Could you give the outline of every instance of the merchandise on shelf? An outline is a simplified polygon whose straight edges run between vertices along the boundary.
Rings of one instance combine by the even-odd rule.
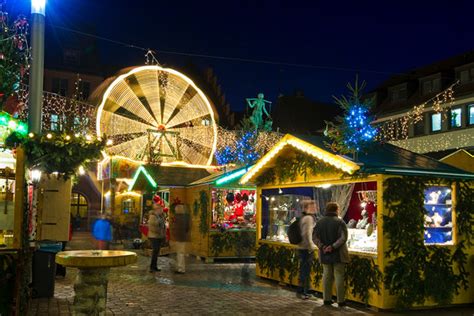
[[[212,190],[212,220],[211,229],[218,229],[222,230],[229,229],[233,229],[248,228],[255,229],[256,201],[256,194],[255,190],[235,189],[224,189],[216,188]]]
[[[453,244],[452,231],[452,205],[451,188],[447,186],[433,186],[426,189],[425,192],[424,206],[426,211],[425,218],[425,225],[424,235],[426,244]]]

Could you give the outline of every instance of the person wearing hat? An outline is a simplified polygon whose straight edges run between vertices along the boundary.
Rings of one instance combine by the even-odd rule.
[[[157,263],[160,250],[161,246],[165,240],[166,234],[166,221],[164,216],[163,207],[158,202],[154,201],[152,210],[149,215],[148,226],[149,230],[148,233],[148,237],[151,243],[152,247],[152,253],[150,265],[150,272],[154,272],[161,271],[158,267]]]

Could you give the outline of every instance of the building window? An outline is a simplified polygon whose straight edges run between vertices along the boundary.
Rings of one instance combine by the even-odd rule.
[[[474,104],[472,104],[468,106],[468,114],[469,112],[468,123],[470,125],[474,125]]]
[[[210,126],[210,120],[208,119],[202,119],[201,125],[202,124],[204,126]]]
[[[79,96],[78,96],[80,100],[86,100],[89,98],[90,92],[90,82],[84,81],[80,81],[79,84]]]
[[[398,86],[390,88],[390,93],[392,103],[393,102],[403,101],[407,99],[407,89],[406,85],[400,85],[402,86]]]
[[[55,93],[56,93],[62,96],[66,96],[67,95],[68,87],[68,79],[54,78],[52,80],[52,92]]]
[[[434,132],[441,131],[442,128],[441,113],[433,113],[435,114],[431,114],[431,131]]]
[[[460,128],[462,125],[462,110],[461,108],[451,109],[451,128]]]
[[[424,128],[425,128],[424,120],[422,118],[421,120],[414,124],[414,136],[420,136],[425,134]]]
[[[437,92],[439,92],[441,87],[441,82],[440,78],[436,78],[436,79],[422,81],[422,95],[426,95],[431,94]]]
[[[59,129],[59,119],[58,115],[54,114],[51,114],[50,119],[50,127],[52,131],[58,131]]]
[[[463,70],[462,72],[461,70],[459,77],[461,84],[462,84],[470,82],[470,74],[469,70]]]
[[[88,204],[86,199],[85,196],[77,192],[73,192],[72,194],[71,201],[71,214],[74,216],[87,217],[88,208]]]

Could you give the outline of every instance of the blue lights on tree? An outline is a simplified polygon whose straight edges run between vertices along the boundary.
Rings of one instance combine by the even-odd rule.
[[[244,165],[248,165],[252,164],[258,160],[259,156],[258,152],[255,150],[255,146],[257,137],[257,131],[248,131],[243,133],[242,137],[237,141],[236,148],[236,157],[239,164]]]
[[[217,151],[215,153],[215,157],[218,164],[219,165],[225,165],[231,163],[233,163],[235,160],[235,151],[229,146],[227,146],[222,149],[223,150]]]
[[[371,120],[370,118],[368,109],[362,105],[354,105],[349,108],[345,117],[346,129],[347,129],[344,134],[344,142],[348,148],[353,150],[360,151],[361,147],[361,144],[371,141],[377,134],[377,130],[369,124]]]
[[[223,165],[231,163],[244,166],[252,164],[256,162],[260,158],[260,154],[255,148],[257,140],[258,135],[258,131],[242,131],[241,135],[233,146],[230,145],[225,147],[220,151],[216,151],[215,156],[216,160],[219,165]]]
[[[343,117],[337,116],[335,122],[327,122],[327,128],[324,134],[332,141],[327,144],[334,152],[342,154],[354,153],[365,150],[369,146],[374,143],[378,130],[369,124],[373,121],[369,113],[373,103],[373,98],[366,98],[362,99],[361,93],[365,86],[365,82],[359,85],[357,76],[354,86],[349,83],[347,86],[351,94],[347,97],[343,95],[341,98],[334,97],[336,102],[344,112]]]

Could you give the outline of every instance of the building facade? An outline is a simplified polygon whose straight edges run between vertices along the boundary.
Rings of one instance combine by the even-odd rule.
[[[457,150],[462,149],[472,152],[474,145],[474,51],[466,53],[390,78],[371,93],[375,100],[375,111],[376,118],[373,123],[383,127],[382,129],[385,139],[398,146],[419,153],[436,155],[441,157]]]

